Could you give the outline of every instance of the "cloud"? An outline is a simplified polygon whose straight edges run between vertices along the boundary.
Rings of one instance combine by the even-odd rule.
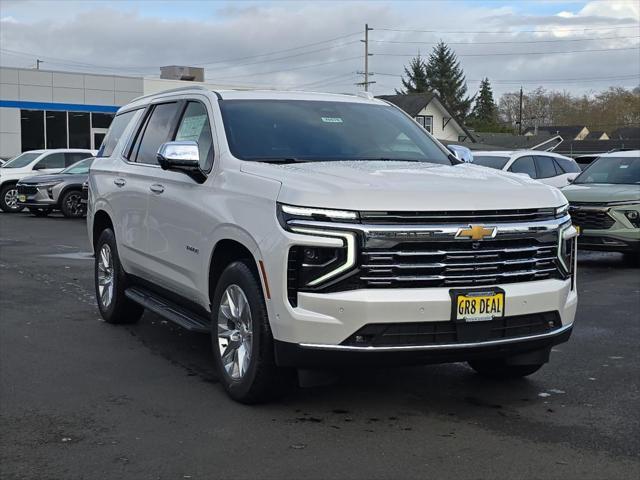
[[[439,39],[446,40],[459,55],[468,80],[470,93],[474,93],[481,78],[490,77],[497,93],[519,88],[518,80],[546,80],[623,76],[640,72],[640,62],[636,51],[620,51],[549,55],[530,55],[530,53],[638,46],[638,39],[609,39],[613,36],[627,37],[637,35],[638,11],[634,2],[592,2],[577,4],[559,4],[557,11],[545,4],[544,14],[536,14],[537,5],[523,3],[485,7],[476,2],[423,2],[419,3],[347,2],[224,3],[90,2],[60,4],[52,2],[3,2],[0,40],[3,50],[0,61],[4,65],[28,66],[38,57],[45,60],[44,68],[80,71],[158,76],[161,64],[205,65],[207,80],[232,85],[284,88],[305,88],[338,92],[356,92],[363,64],[362,30],[367,22],[372,26],[370,65],[377,83],[371,87],[375,94],[389,93],[400,86],[399,75],[412,56],[419,51],[425,56]],[[578,92],[604,88],[618,79],[581,83],[539,82],[547,87],[568,88]],[[489,43],[487,42],[573,40],[559,43]],[[510,52],[528,54],[521,56],[467,56],[481,54],[501,54]],[[431,33],[387,30],[438,30]],[[510,34],[473,33],[499,30]],[[606,30],[574,31],[586,27]],[[625,85],[634,86],[633,79],[624,79]],[[329,43],[319,43],[337,37],[345,37]],[[525,83],[525,88],[538,86]]]

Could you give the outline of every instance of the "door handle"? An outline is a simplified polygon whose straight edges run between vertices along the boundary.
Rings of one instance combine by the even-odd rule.
[[[123,187],[126,183],[126,180],[122,178],[117,178],[113,181],[115,185],[119,187]]]
[[[163,185],[159,184],[153,184],[150,186],[150,190],[154,193],[159,194],[163,193],[165,188]]]

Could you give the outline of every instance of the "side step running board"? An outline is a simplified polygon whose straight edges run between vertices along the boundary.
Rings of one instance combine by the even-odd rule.
[[[210,323],[207,319],[156,294],[150,291],[140,287],[130,287],[125,290],[125,296],[156,314],[190,331],[205,333],[210,333]]]

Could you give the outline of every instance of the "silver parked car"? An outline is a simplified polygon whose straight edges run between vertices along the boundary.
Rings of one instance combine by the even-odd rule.
[[[30,212],[37,216],[45,216],[57,209],[61,210],[65,217],[76,218],[84,216],[86,212],[86,204],[81,201],[82,186],[88,177],[90,167],[95,158],[89,157],[76,163],[56,174],[31,176],[21,180],[17,183],[18,203],[21,207],[28,207]]]

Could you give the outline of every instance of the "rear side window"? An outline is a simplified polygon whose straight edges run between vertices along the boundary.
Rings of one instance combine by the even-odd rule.
[[[537,178],[536,170],[533,157],[529,156],[525,156],[517,159],[511,166],[509,170],[514,173],[524,173],[528,174],[532,178]]]
[[[75,152],[73,153],[65,153],[65,167],[71,166],[72,165],[78,162],[91,156],[89,153]]]
[[[187,104],[186,109],[180,123],[175,139],[177,141],[194,141],[198,143],[200,162],[200,166],[203,171],[210,171],[213,164],[213,155],[214,157],[212,134],[207,112],[206,108],[202,103],[192,101]]]
[[[131,160],[140,163],[157,165],[157,153],[160,146],[164,143],[171,140],[173,134],[176,118],[178,111],[178,104],[175,102],[159,104],[154,106],[134,146]]]
[[[537,156],[536,161],[538,174],[538,178],[550,178],[562,173],[557,171],[556,170],[556,165],[552,157],[544,156]]]
[[[115,148],[127,127],[133,118],[137,110],[133,110],[117,115],[111,124],[107,134],[102,144],[100,156],[109,157],[112,155]]]
[[[554,157],[555,162],[562,172],[567,173],[580,173],[581,171],[580,167],[576,162],[569,159],[561,158]]]
[[[60,169],[65,168],[65,154],[60,152],[56,153],[53,153],[45,157],[36,164],[36,169]]]

